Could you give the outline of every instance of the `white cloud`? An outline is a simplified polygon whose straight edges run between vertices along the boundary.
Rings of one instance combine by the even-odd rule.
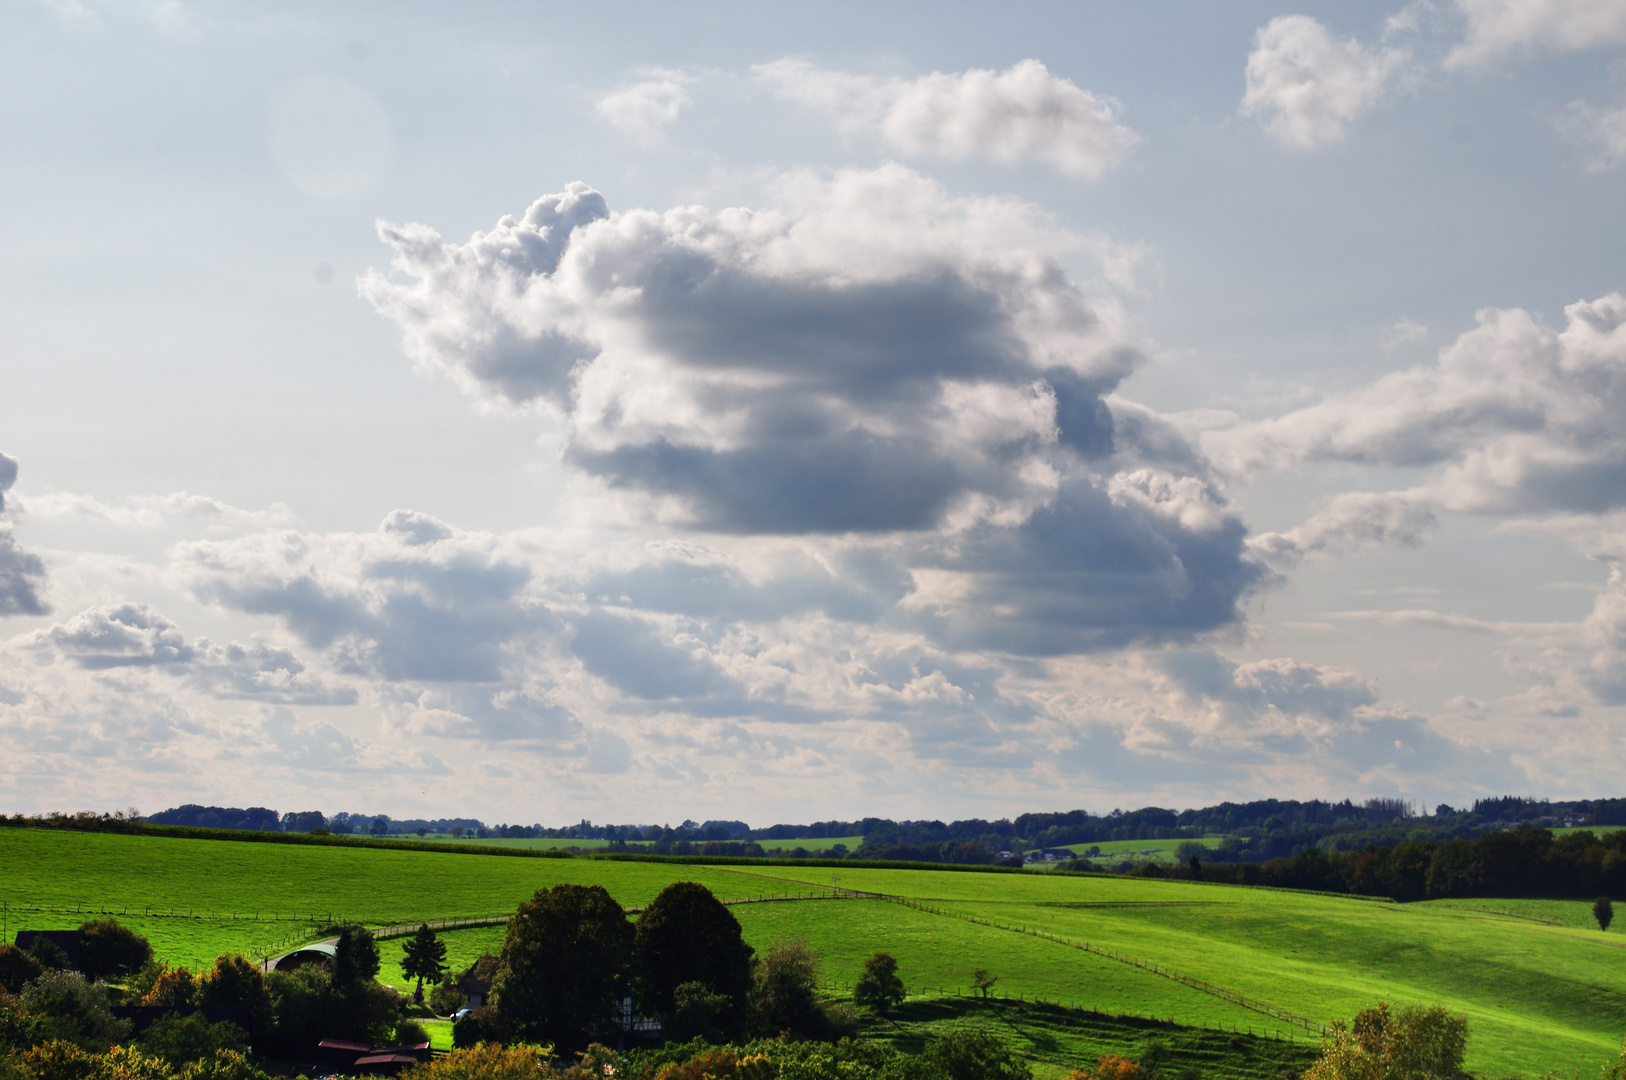
[[[19,644],[36,652],[54,654],[84,670],[151,669],[163,671],[215,697],[282,703],[323,704],[351,704],[357,699],[354,690],[334,684],[309,670],[291,651],[259,642],[218,645],[203,637],[188,641],[174,622],[145,604],[127,603],[109,607],[89,608],[65,622],[25,637]]]
[[[1246,61],[1246,90],[1241,105],[1241,114],[1259,119],[1270,135],[1286,145],[1308,150],[1343,140],[1348,124],[1368,112],[1403,74],[1409,57],[1396,49],[1370,50],[1354,39],[1339,41],[1318,21],[1302,14],[1275,17],[1257,32],[1255,47]]]
[[[1522,309],[1488,309],[1479,313],[1479,325],[1442,350],[1435,362],[1391,374],[1371,384],[1277,418],[1204,433],[1203,446],[1233,477],[1293,467],[1308,461],[1335,461],[1437,469],[1433,477],[1406,497],[1449,511],[1502,514],[1542,514],[1607,511],[1626,503],[1626,297],[1616,293],[1566,307],[1567,326],[1556,334]]]
[[[891,165],[875,171],[792,177],[781,186],[781,210],[609,211],[600,195],[578,184],[463,244],[447,244],[425,226],[380,226],[396,253],[396,277],[369,273],[361,292],[403,327],[407,351],[421,364],[449,371],[478,395],[553,410],[562,422],[564,460],[636,511],[632,519],[698,533],[831,538],[822,547],[830,564],[877,559],[911,582],[897,617],[938,638],[1014,651],[1052,653],[1183,636],[1235,620],[1237,599],[1260,580],[1260,569],[1242,557],[1243,528],[1212,485],[1192,447],[1140,415],[1121,424],[1106,395],[1139,358],[1113,302],[1088,299],[1060,269],[1059,254],[1075,241],[1028,205],[1011,200],[955,198],[909,170]],[[866,601],[887,610],[904,598],[890,582]],[[624,590],[637,601],[648,580]]]
[[[1306,521],[1285,532],[1266,532],[1249,539],[1249,549],[1279,570],[1287,571],[1309,556],[1343,556],[1387,546],[1417,546],[1435,526],[1436,515],[1426,500],[1412,493],[1345,492],[1330,499],[1326,506]]]
[[[1004,71],[973,69],[955,74],[934,73],[913,79],[882,79],[823,69],[804,61],[788,59],[757,66],[753,71],[774,86],[777,95],[825,113],[848,131],[878,134],[886,145],[900,153],[960,160],[977,157],[1009,165],[1028,160],[1041,161],[1069,176],[1093,180],[1120,164],[1140,141],[1137,135],[1118,121],[1119,103],[1080,88],[1069,80],[1052,75],[1039,60],[1025,60]]]
[[[1443,65],[1448,69],[1469,67],[1487,63],[1513,52],[1542,48],[1564,53],[1626,44],[1626,3],[1621,0],[1456,0],[1456,6],[1466,22],[1466,38],[1447,55]]]
[[[599,194],[578,184],[463,244],[446,244],[424,226],[380,226],[407,281],[372,272],[360,283],[363,294],[404,328],[406,349],[419,363],[449,371],[479,394],[513,402],[551,404],[565,419],[570,460],[614,486],[667,499],[686,520],[713,528],[753,532],[829,532],[927,528],[957,512],[1020,512],[1053,496],[1055,480],[1036,466],[1058,443],[1085,450],[1102,444],[1111,418],[1090,405],[1137,362],[1114,305],[1088,302],[1059,267],[1058,251],[1069,239],[1035,209],[1012,200],[955,198],[906,169],[893,166],[786,184],[784,211],[680,209],[610,213]]]
[[[10,521],[0,518],[0,617],[12,615],[40,615],[48,613],[50,609],[44,595],[47,582],[47,575],[42,559],[16,545]],[[0,514],[6,513],[6,495],[15,484],[19,469],[15,459],[0,452]]]
[[[676,120],[684,109],[693,104],[685,86],[692,80],[685,72],[656,68],[648,73],[648,77],[610,92],[595,102],[595,111],[617,129],[641,139],[653,139],[669,124]]]
[[[1616,168],[1626,163],[1626,106],[1598,111],[1582,100],[1571,103],[1559,126],[1561,131],[1580,147],[1586,153],[1588,170],[1595,172]]]

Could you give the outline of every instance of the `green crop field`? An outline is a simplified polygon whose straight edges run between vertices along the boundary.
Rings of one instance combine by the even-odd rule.
[[[516,848],[527,850],[564,850],[573,849],[596,850],[608,847],[610,842],[602,839],[539,838],[513,838],[491,837],[482,839],[474,836],[454,837],[445,833],[430,833],[421,838],[410,834],[390,836],[384,839],[415,842],[420,841],[440,841],[461,845]],[[639,843],[629,843],[629,847],[635,848],[647,846]]]
[[[793,850],[799,847],[811,852],[827,851],[839,844],[844,846],[850,851],[856,850],[865,841],[863,836],[761,840],[754,841],[766,851],[782,850]]]
[[[1318,1024],[1378,1002],[1444,1004],[1469,1016],[1471,1068],[1486,1075],[1591,1075],[1616,1053],[1626,1024],[1626,934],[1598,932],[1586,901],[1440,901],[1408,905],[1318,894],[1096,875],[980,873],[809,865],[788,861],[729,867],[215,841],[30,830],[0,830],[0,898],[9,930],[73,926],[105,908],[150,938],[161,957],[190,964],[230,949],[262,956],[275,941],[307,940],[331,915],[381,927],[441,918],[502,915],[539,887],[566,881],[603,884],[623,905],[639,906],[672,880],[699,880],[725,900],[785,899],[734,906],[749,941],[760,949],[777,940],[803,938],[819,955],[828,989],[839,997],[874,950],[891,951],[927,1025],[965,1007],[973,968],[988,968],[1011,1008],[1036,999],[1106,1014],[1172,1020],[1189,1028],[1291,1035],[1294,1015]],[[1074,1022],[1034,1017],[1030,1049],[1051,1071],[1091,1045]],[[500,925],[445,933],[452,959],[460,965],[501,944]],[[408,989],[398,967],[402,939],[381,940],[385,981]]]

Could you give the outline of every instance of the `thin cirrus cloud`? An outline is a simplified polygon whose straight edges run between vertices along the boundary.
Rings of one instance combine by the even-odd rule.
[[[1354,39],[1339,40],[1315,19],[1301,14],[1276,17],[1258,31],[1253,51],[1248,55],[1245,72],[1246,85],[1241,113],[1259,120],[1276,141],[1305,151],[1344,140],[1349,124],[1377,105],[1403,75],[1409,56],[1399,49],[1371,50]]]
[[[1466,23],[1464,39],[1451,50],[1443,62],[1446,69],[1460,69],[1486,64],[1514,54],[1540,50],[1571,52],[1626,45],[1626,3],[1621,0],[1456,0],[1456,7]]]
[[[936,72],[911,79],[873,77],[825,69],[803,60],[784,59],[754,67],[754,74],[772,87],[776,95],[823,113],[846,131],[878,136],[886,147],[905,155],[958,160],[980,158],[1006,164],[1037,160],[1071,177],[1094,180],[1122,163],[1141,139],[1118,119],[1120,104],[1050,73],[1040,60],[1026,59],[1003,71],[972,69],[957,73]]]

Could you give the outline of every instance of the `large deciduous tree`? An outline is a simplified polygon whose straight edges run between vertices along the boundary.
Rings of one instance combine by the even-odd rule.
[[[563,884],[539,891],[521,906],[509,922],[493,990],[497,1010],[505,1023],[524,1036],[555,1044],[562,1052],[585,1047],[590,1034],[606,1026],[624,992],[634,933],[622,907],[600,886]]]
[[[906,989],[898,973],[898,964],[895,958],[884,952],[878,952],[864,962],[863,972],[852,989],[853,1004],[870,1010],[879,1016],[889,1016],[906,998]]]
[[[727,997],[737,1013],[743,1011],[751,984],[752,947],[745,943],[738,920],[705,886],[691,882],[677,882],[665,887],[638,918],[634,939],[634,973],[640,1009],[648,1015],[670,1016],[676,1007],[675,996],[678,986],[698,982],[714,995]]]
[[[89,921],[80,928],[83,938],[78,966],[89,979],[108,979],[136,973],[152,958],[152,951],[148,940],[111,919]]]

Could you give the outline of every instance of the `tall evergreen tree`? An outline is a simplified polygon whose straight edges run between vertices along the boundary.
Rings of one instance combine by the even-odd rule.
[[[401,967],[404,974],[417,980],[414,997],[417,1003],[422,1004],[424,980],[437,982],[446,970],[447,945],[438,941],[435,933],[424,923],[412,938],[405,943]]]
[[[371,933],[360,925],[348,925],[341,930],[336,943],[336,953],[333,968],[333,981],[336,986],[342,988],[372,980],[380,969],[381,963],[376,943]]]

